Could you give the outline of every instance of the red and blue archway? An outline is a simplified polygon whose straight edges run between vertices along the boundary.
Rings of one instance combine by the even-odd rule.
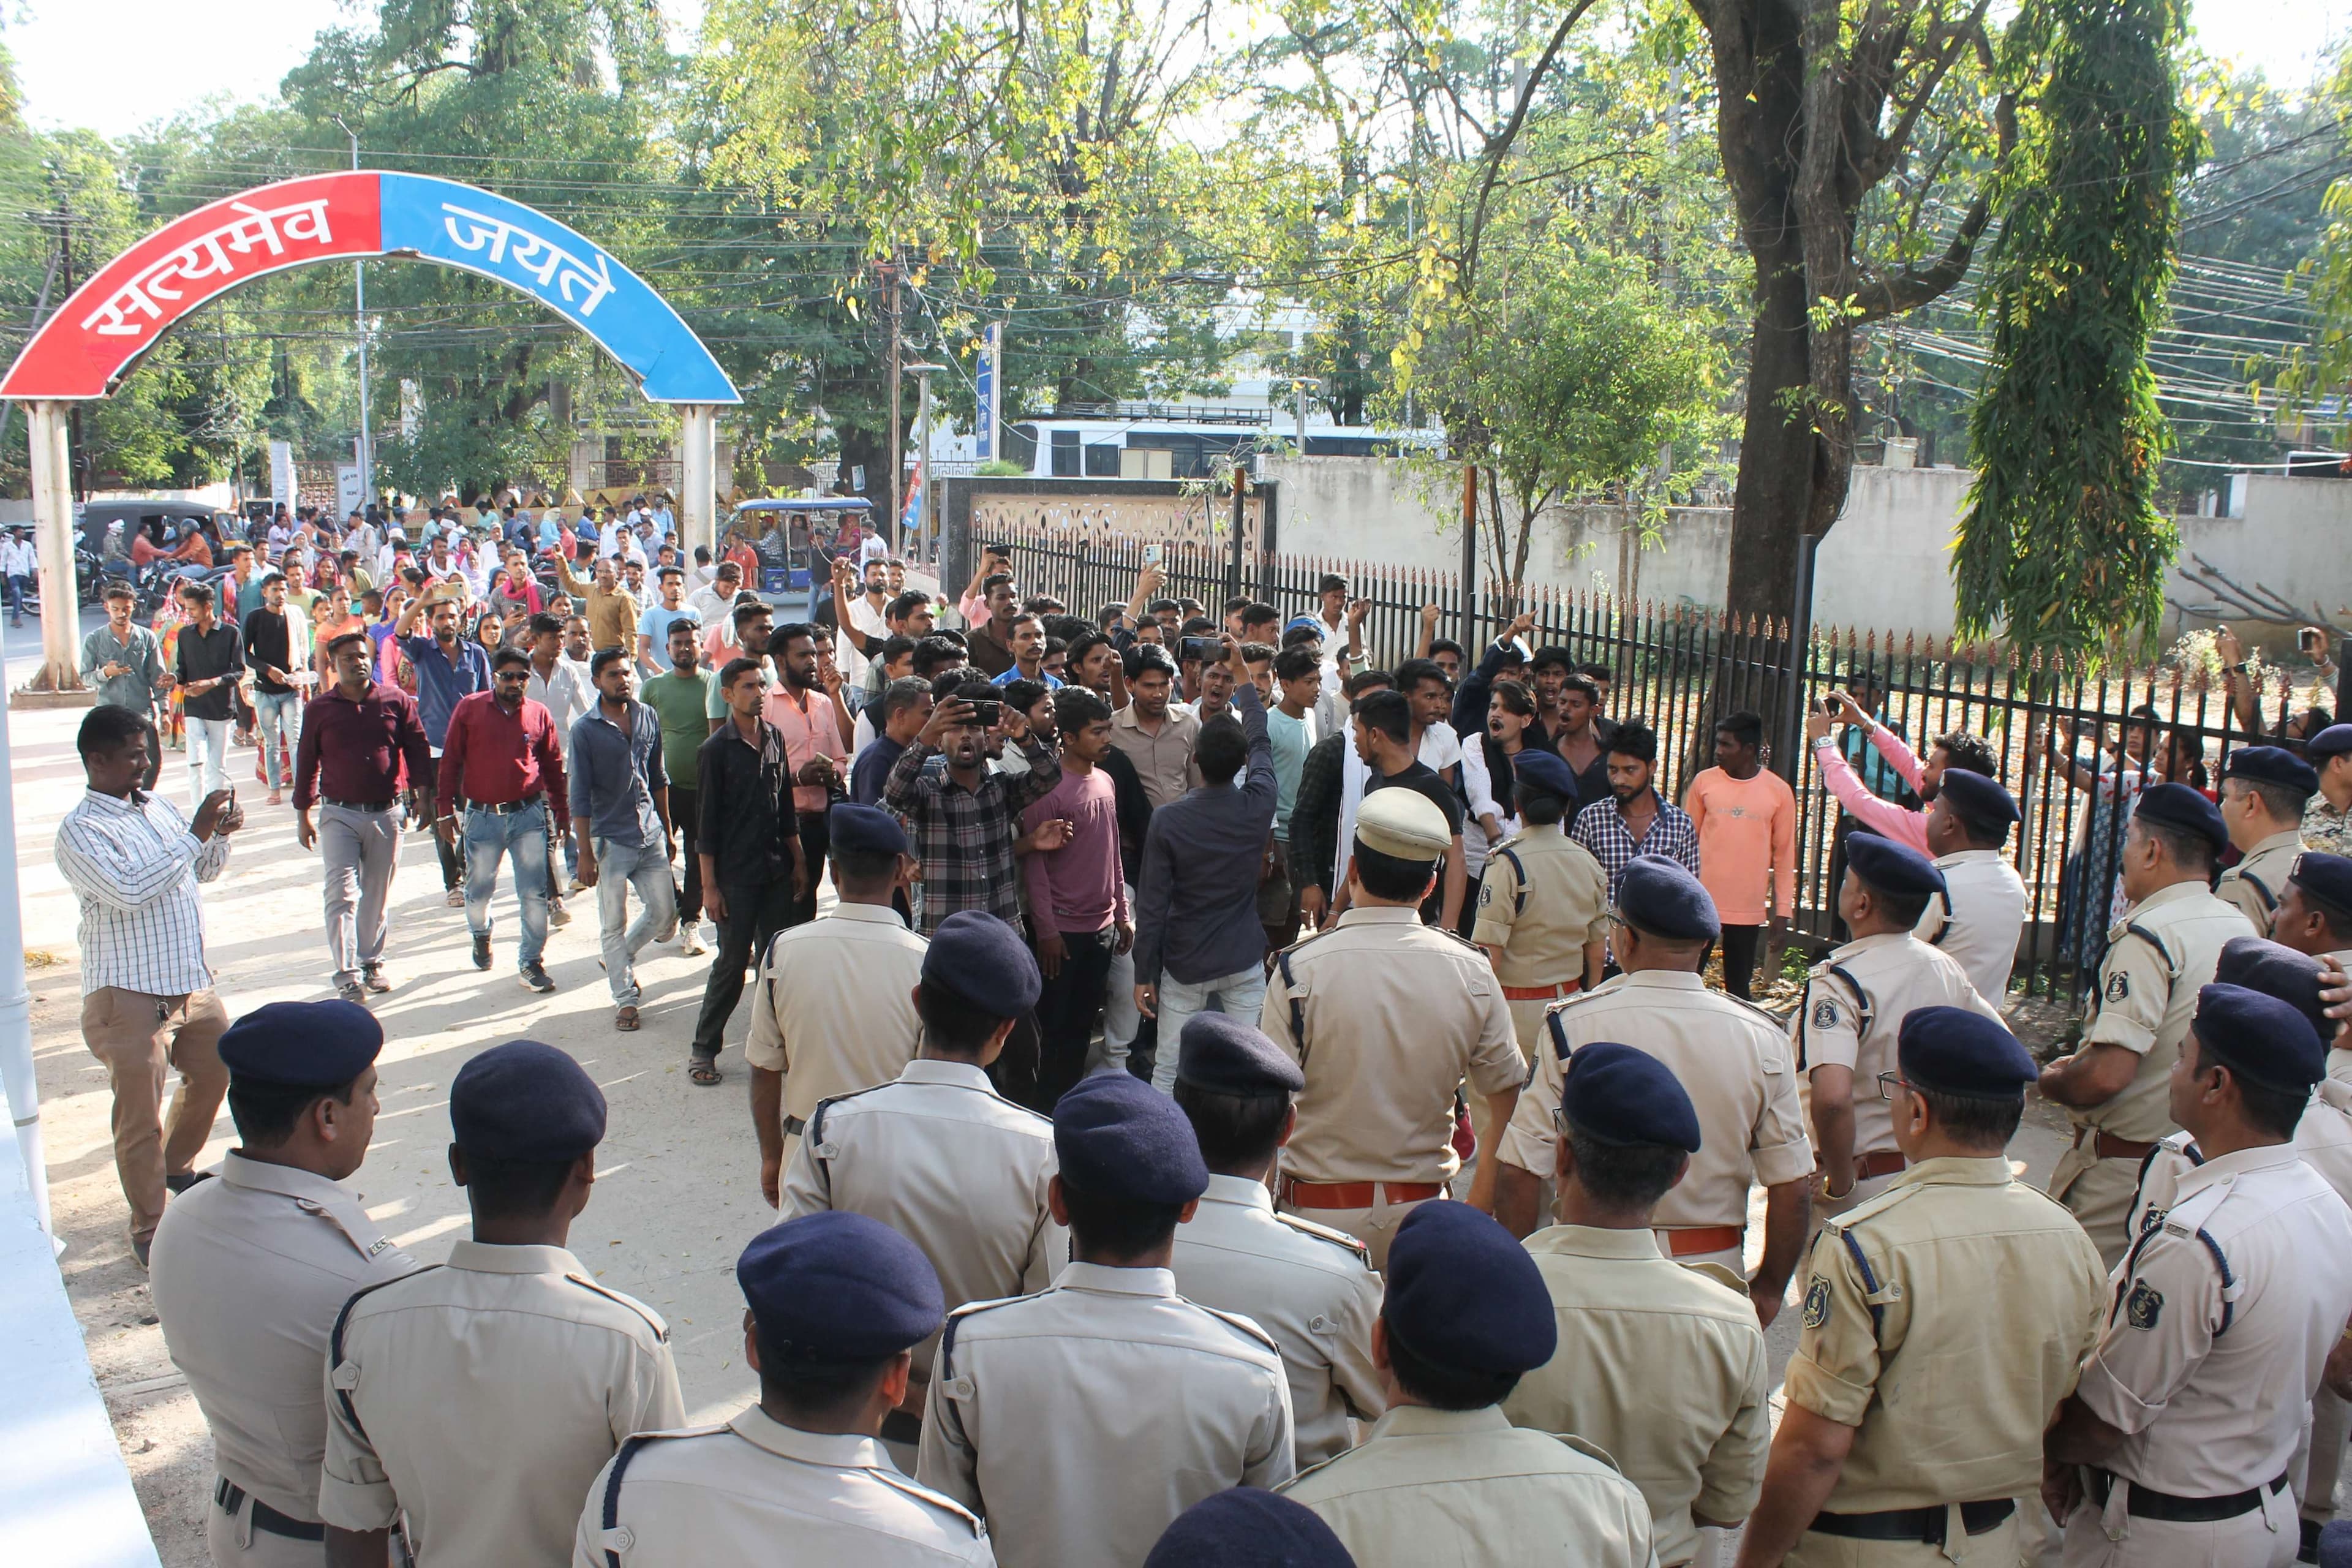
[[[509,285],[569,321],[629,370],[646,399],[678,407],[684,437],[680,519],[688,538],[711,543],[715,527],[715,413],[742,399],[709,352],[665,300],[606,250],[545,214],[471,184],[393,171],[350,171],[298,178],[250,190],[185,214],[121,253],[79,287],[37,331],[0,382],[0,396],[26,405],[31,479],[40,543],[45,669],[37,683],[58,690],[77,685],[71,490],[66,415],[69,404],[107,398],[168,331],[209,301],[266,275],[332,260],[410,258],[460,268]]]

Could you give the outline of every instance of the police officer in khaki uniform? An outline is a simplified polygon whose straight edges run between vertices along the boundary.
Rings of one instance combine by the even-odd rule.
[[[2242,858],[2220,876],[2213,891],[2242,912],[2259,935],[2270,935],[2275,911],[2295,859],[2302,850],[2300,829],[2307,802],[2318,788],[2318,775],[2310,763],[2283,748],[2264,745],[2242,748],[2231,754],[2223,769],[2220,809],[2231,842]]]
[[[893,1465],[877,1436],[884,1418],[899,1405],[912,1376],[912,1348],[937,1331],[944,1312],[938,1279],[918,1247],[877,1220],[838,1212],[786,1220],[754,1238],[740,1258],[736,1276],[746,1300],[743,1356],[761,1382],[759,1401],[722,1424],[631,1436],[588,1489],[575,1534],[574,1568],[751,1568],[782,1561],[873,1568],[992,1568],[995,1559],[979,1519],[953,1500],[917,1484]]]
[[[1307,1080],[1276,1194],[1279,1207],[1364,1240],[1377,1269],[1400,1221],[1415,1206],[1443,1194],[1461,1165],[1452,1142],[1454,1093],[1465,1078],[1494,1126],[1505,1126],[1527,1073],[1501,988],[1483,953],[1455,935],[1420,923],[1418,909],[1453,838],[1443,813],[1416,791],[1392,788],[1368,795],[1360,809],[1348,876],[1351,905],[1329,929],[1278,954],[1258,1026],[1300,1064]],[[1482,1162],[1469,1197],[1481,1207],[1492,1205],[1492,1162]]]
[[[1913,933],[1958,961],[1979,995],[1995,1008],[2003,1005],[2028,903],[2024,884],[2004,853],[2008,837],[2021,816],[2013,796],[1997,781],[1958,767],[1947,767],[1926,817],[1927,847],[1946,881],[1946,893],[1931,901]]]
[[[2334,961],[2338,968],[2352,969],[2352,858],[2309,849],[2299,856],[2288,874],[2270,932],[2272,940],[2317,959]],[[2322,1038],[2330,1042],[2329,1077],[2352,1079],[2352,1053],[2336,1047],[2333,1023],[2322,1026]]]
[[[1389,1409],[1358,1447],[1302,1474],[1282,1490],[1328,1523],[1361,1568],[1422,1568],[1433,1563],[1531,1563],[1571,1560],[1581,1568],[1655,1568],[1650,1513],[1641,1493],[1600,1449],[1577,1438],[1515,1427],[1499,1407],[1521,1378],[1553,1357],[1557,1341],[1551,1305],[1534,1259],[1495,1222],[1465,1204],[1427,1204],[1404,1218],[1394,1239],[1373,1356],[1386,1381]]]
[[[1902,1024],[1913,1010],[1931,1006],[1962,1006],[1999,1024],[2000,1016],[1975,990],[1957,960],[1912,935],[1927,904],[1947,890],[1943,875],[1923,854],[1873,834],[1856,833],[1846,841],[1847,871],[1838,893],[1838,912],[1853,937],[1811,970],[1801,1005],[1790,1021],[1801,1071],[1806,1075],[1815,1152],[1821,1166],[1817,1215],[1845,1212],[1885,1190],[1906,1166],[1894,1129],[1895,1107],[1876,1092],[1878,1076],[1893,1068]]]
[[[1232,1488],[1191,1507],[1170,1526],[1143,1563],[1143,1568],[1356,1568],[1353,1560],[1330,1529],[1303,1506],[1259,1488]]]
[[[215,1568],[318,1568],[323,1551],[317,1494],[328,1419],[320,1394],[334,1318],[353,1289],[414,1271],[415,1261],[387,1240],[343,1182],[357,1173],[366,1154],[377,1110],[375,1061],[383,1043],[382,1026],[362,1005],[337,1001],[269,1004],[242,1016],[218,1043],[240,1145],[225,1154],[218,1180],[202,1179],[168,1205],[152,1247],[151,1287],[167,1348],[186,1378],[213,1436],[217,1475],[205,1531]]]
[[[1166,1527],[1191,1504],[1233,1485],[1275,1486],[1294,1473],[1292,1418],[1287,1380],[1278,1346],[1248,1319],[1192,1304],[1177,1295],[1170,1266],[1175,1229],[1192,1215],[1209,1178],[1191,1127],[1171,1100],[1125,1072],[1101,1071],[1085,1079],[1056,1103],[1053,1124],[1058,1167],[1049,1192],[1055,1219],[1070,1228],[1073,1260],[1045,1293],[967,1306],[950,1316],[940,1344],[923,1427],[919,1479],[982,1514],[1006,1568],[1140,1563]]]
[[[2297,1154],[2292,1141],[2314,1085],[2324,1076],[2324,1049],[2305,1016],[2286,1002],[2240,986],[2205,985],[2167,1084],[2172,1118],[2193,1137],[2203,1162],[2179,1177],[2162,1217],[2137,1237],[2107,1295],[2104,1328],[2080,1385],[2048,1434],[2046,1496],[2065,1526],[2067,1568],[2178,1568],[2212,1563],[2284,1568],[2299,1548],[2288,1474],[2326,1360],[2352,1316],[2352,1212]]]
[[[938,1275],[949,1309],[1044,1289],[1067,1259],[1067,1237],[1051,1213],[1046,1191],[1055,1168],[1051,1121],[1001,1097],[986,1074],[1015,1025],[1034,1005],[1042,983],[1033,952],[1011,926],[985,911],[965,910],[943,920],[925,953],[913,1003],[922,1028],[919,1051],[893,1082],[819,1103],[787,1173],[781,1207],[787,1218],[834,1209],[860,1213],[891,1226],[922,1249]],[[915,1350],[915,1375],[907,1407],[886,1422],[884,1435],[912,1464],[936,1343],[929,1338]]]
[[[519,1039],[477,1054],[450,1085],[451,1171],[472,1207],[472,1238],[456,1243],[447,1262],[353,1294],[331,1331],[324,1390],[329,1426],[319,1502],[332,1563],[383,1564],[391,1529],[402,1521],[418,1568],[563,1563],[570,1552],[581,1500],[601,1466],[635,1433],[681,1426],[685,1415],[665,1323],[650,1308],[602,1286],[563,1245],[595,1182],[593,1151],[605,1131],[605,1102],[593,1080],[566,1053],[541,1043]]]
[[[2080,1219],[2110,1270],[2121,1261],[2128,1241],[2126,1224],[2140,1166],[2160,1139],[2176,1130],[2167,1106],[2167,1082],[2202,986],[2210,982],[2223,943],[2251,930],[2243,914],[2209,891],[2215,859],[2227,841],[2227,831],[2214,805],[2184,784],[2154,785],[2140,796],[2123,844],[2121,875],[2130,907],[2112,938],[2097,983],[2095,1009],[2076,1051],[2043,1068],[2039,1085],[2044,1097],[2068,1109],[2074,1139],[2053,1170],[2049,1190]]]
[[[2017,1499],[2034,1497],[2041,1480],[2042,1429],[2074,1385],[2107,1302],[2095,1249],[2063,1208],[2012,1177],[2005,1150],[2020,1121],[2035,1063],[2007,1030],[1971,1009],[1938,1006],[1912,1011],[1900,1031],[1895,1066],[1871,1088],[1888,1096],[1906,1167],[1885,1192],[1822,1224],[1808,1262],[1801,1336],[1786,1373],[1786,1410],[1774,1438],[1760,1504],[1747,1522],[1738,1568],[2009,1568],[2018,1560]]]
[[[1700,1554],[1700,1528],[1735,1526],[1758,1501],[1769,1437],[1767,1354],[1757,1318],[1735,1276],[1678,1267],[1661,1250],[1653,1233],[1655,1205],[1682,1177],[1703,1143],[1698,1112],[1673,1073],[1658,1059],[1622,1043],[1585,1043],[1566,1063],[1558,1168],[1561,1222],[1526,1239],[1552,1301],[1559,1347],[1545,1364],[1524,1376],[1502,1405],[1512,1425],[1544,1432],[1574,1434],[1604,1448],[1641,1490],[1652,1514],[1658,1558],[1671,1568]]]
[[[1743,1276],[1750,1183],[1767,1186],[1764,1247],[1749,1294],[1761,1321],[1771,1322],[1803,1248],[1813,1167],[1790,1046],[1779,1022],[1757,1007],[1706,987],[1698,971],[1720,928],[1714,902],[1694,874],[1669,858],[1646,855],[1629,865],[1617,895],[1615,947],[1623,973],[1550,1010],[1535,1072],[1497,1150],[1496,1217],[1515,1235],[1523,1235],[1541,1225],[1539,1182],[1553,1170],[1564,1068],[1574,1051],[1594,1039],[1633,1043],[1667,1066],[1692,1097],[1704,1137],[1683,1179],[1658,1202],[1654,1220],[1660,1247],[1678,1263],[1714,1263]]]
[[[1370,1331],[1380,1307],[1381,1281],[1370,1268],[1365,1245],[1350,1236],[1275,1210],[1265,1179],[1297,1120],[1293,1098],[1305,1083],[1296,1062],[1255,1027],[1222,1014],[1202,1013],[1186,1022],[1181,1041],[1173,1098],[1193,1128],[1210,1177],[1198,1211],[1177,1230],[1173,1264],[1178,1292],[1202,1305],[1249,1317],[1276,1340],[1290,1382],[1297,1462],[1302,1467],[1320,1462],[1349,1446],[1349,1418],[1370,1422],[1385,1409],[1380,1378],[1370,1363]]]
[[[1596,858],[1560,826],[1577,802],[1575,777],[1556,752],[1529,749],[1515,762],[1514,796],[1524,830],[1496,846],[1484,870],[1472,940],[1486,951],[1501,985],[1523,1056],[1532,1062],[1539,1043],[1545,1012],[1552,1003],[1600,982],[1607,955],[1608,878]],[[1480,1147],[1492,1148],[1495,1141],[1480,1128]]]

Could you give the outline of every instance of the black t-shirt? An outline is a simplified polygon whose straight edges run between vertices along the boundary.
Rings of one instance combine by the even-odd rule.
[[[236,626],[217,621],[209,635],[200,635],[192,622],[180,627],[176,637],[176,678],[184,686],[190,681],[232,675],[243,669],[242,641]],[[233,682],[226,682],[199,694],[184,698],[186,717],[222,721],[232,718]]]
[[[1421,793],[1444,813],[1452,834],[1458,837],[1464,829],[1465,811],[1459,796],[1439,773],[1416,760],[1399,773],[1384,777],[1375,773],[1367,780],[1365,790],[1366,795],[1385,787],[1406,787]]]

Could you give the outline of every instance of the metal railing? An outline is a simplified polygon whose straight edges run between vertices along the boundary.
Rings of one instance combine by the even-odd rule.
[[[1431,605],[1435,637],[1458,642],[1467,668],[1517,613],[1533,612],[1532,646],[1563,645],[1576,662],[1609,670],[1609,715],[1646,721],[1659,735],[1656,788],[1677,802],[1697,773],[1712,765],[1715,721],[1743,709],[1765,720],[1768,763],[1795,785],[1799,805],[1797,938],[1814,950],[1833,942],[1839,806],[1823,787],[1801,728],[1807,708],[1865,671],[1884,694],[1876,711],[1925,760],[1939,737],[1961,731],[1988,741],[2022,814],[2005,851],[2025,883],[2030,903],[2011,992],[2074,1005],[2095,968],[2120,903],[2116,873],[2130,801],[2148,784],[2179,781],[2212,793],[2232,748],[2305,730],[2305,708],[2330,701],[2277,671],[2229,677],[2201,647],[2154,666],[2108,662],[2096,671],[2020,655],[2006,646],[1843,627],[1816,627],[1800,656],[1785,620],[1733,617],[1710,608],[1536,588],[1515,597],[1491,581],[1475,595],[1465,637],[1459,578],[1446,573],[1325,558],[1273,556],[1244,563],[1240,591],[1291,617],[1315,611],[1323,575],[1345,576],[1351,599],[1370,601],[1361,636],[1370,665],[1385,668],[1423,650]],[[1014,533],[1008,541],[1021,593],[1056,596],[1079,616],[1129,600],[1150,545],[1140,540]],[[1166,597],[1196,599],[1215,617],[1233,591],[1232,560],[1225,552],[1167,543],[1156,548]],[[1919,805],[1891,767],[1869,770],[1903,805]],[[2053,731],[2073,738],[2077,767],[2062,767]],[[1874,753],[1857,736],[1853,747],[1866,768]]]

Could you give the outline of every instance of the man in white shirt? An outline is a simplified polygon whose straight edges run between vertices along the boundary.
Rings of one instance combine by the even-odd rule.
[[[11,530],[0,543],[0,579],[4,579],[11,626],[21,625],[23,605],[26,595],[34,590],[37,574],[37,555],[24,530]]]
[[[2003,1004],[2025,914],[2028,895],[2020,878],[2002,855],[2007,838],[2020,814],[2014,799],[1998,781],[1960,769],[1948,769],[1925,819],[1928,852],[1946,879],[1947,894],[1931,901],[1913,932],[1918,939],[1937,947],[1959,963],[1979,995],[1998,1010]]]

